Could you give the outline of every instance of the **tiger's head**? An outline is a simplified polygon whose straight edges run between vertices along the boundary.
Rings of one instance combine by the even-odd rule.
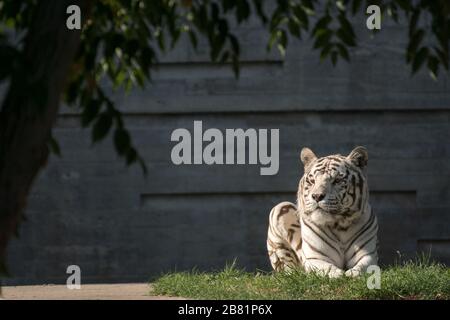
[[[318,158],[310,148],[303,148],[301,152],[301,160],[304,165],[304,174],[300,181],[298,193],[298,199],[299,213],[305,215],[314,222],[321,225],[330,225],[344,229],[348,228],[354,221],[360,217],[368,200],[368,188],[364,170],[367,164],[368,158],[367,150],[363,147],[359,146],[354,149],[348,156],[343,156],[339,154]]]

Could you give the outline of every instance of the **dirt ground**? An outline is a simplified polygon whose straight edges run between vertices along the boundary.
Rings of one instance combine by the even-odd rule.
[[[2,287],[2,299],[11,300],[152,300],[181,299],[176,297],[156,296],[149,295],[151,288],[150,284],[142,283],[134,283],[132,284],[90,284],[82,285],[80,290],[70,290],[64,285],[47,285],[25,286],[6,286]]]

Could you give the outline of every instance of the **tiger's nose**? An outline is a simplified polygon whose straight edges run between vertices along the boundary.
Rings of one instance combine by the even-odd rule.
[[[317,202],[318,202],[324,199],[325,198],[325,194],[323,193],[314,193],[316,194],[312,194],[312,198]]]

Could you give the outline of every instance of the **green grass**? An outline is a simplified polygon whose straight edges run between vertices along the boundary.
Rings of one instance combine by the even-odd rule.
[[[300,270],[288,273],[268,273],[264,272],[250,273],[239,269],[233,264],[225,267],[224,270],[212,273],[205,273],[196,271],[165,274],[153,283],[153,290],[151,294],[175,296],[198,299],[353,299],[450,299],[450,269],[438,264],[420,260],[407,262],[381,270],[381,289],[368,289],[366,283],[368,275],[357,278],[346,278],[331,279],[313,274],[307,274]]]

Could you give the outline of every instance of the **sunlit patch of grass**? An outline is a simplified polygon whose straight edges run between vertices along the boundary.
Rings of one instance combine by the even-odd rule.
[[[333,279],[297,270],[287,273],[260,272],[250,273],[236,267],[234,263],[226,266],[223,270],[211,273],[202,272],[195,270],[188,272],[169,273],[154,281],[152,294],[178,296],[197,299],[281,299],[285,300],[292,299],[450,299],[450,269],[443,265],[431,262],[426,259],[417,259],[383,269],[381,273],[381,289],[367,289],[367,279],[370,274],[357,278],[342,277],[337,279]]]

